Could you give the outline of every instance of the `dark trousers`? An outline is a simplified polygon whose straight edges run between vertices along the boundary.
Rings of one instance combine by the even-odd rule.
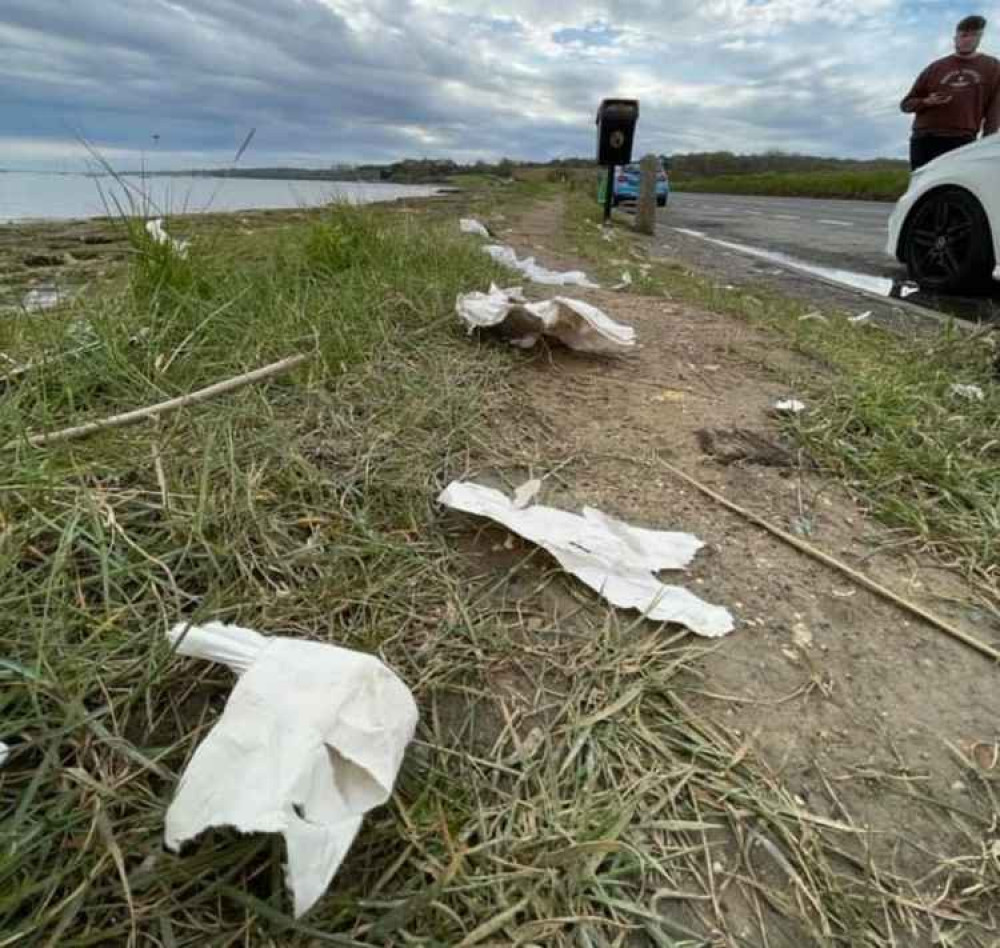
[[[936,158],[946,153],[975,141],[975,136],[948,136],[924,135],[910,139],[910,160],[911,170],[916,170]]]

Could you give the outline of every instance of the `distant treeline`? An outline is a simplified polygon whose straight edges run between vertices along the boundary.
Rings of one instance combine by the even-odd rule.
[[[410,184],[447,184],[464,175],[493,176],[498,178],[547,176],[553,180],[593,175],[599,170],[596,162],[589,158],[571,157],[542,162],[517,161],[507,158],[494,162],[458,163],[449,159],[410,158],[387,164],[338,165],[310,169],[283,167],[213,169],[161,173],[170,174],[219,177],[343,181],[365,181]],[[724,177],[795,174],[822,172],[902,172],[907,166],[902,160],[884,159],[862,160],[828,158],[771,151],[761,154],[739,154],[721,151],[667,155],[660,154],[675,183]]]

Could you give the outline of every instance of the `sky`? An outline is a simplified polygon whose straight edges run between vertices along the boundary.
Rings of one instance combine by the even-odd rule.
[[[389,162],[408,157],[446,157],[464,163],[480,160],[539,160],[595,154],[595,112],[603,97],[629,97],[641,101],[635,154],[724,150],[752,154],[772,149],[836,157],[902,157],[910,124],[897,104],[926,63],[949,52],[956,20],[975,11],[992,19],[982,49],[1000,55],[1000,4],[995,0],[972,7],[947,0],[408,0],[0,0],[0,168],[84,169],[88,155],[83,140],[115,167],[160,169],[228,166],[251,129],[257,130],[240,164],[324,167],[338,163]]]

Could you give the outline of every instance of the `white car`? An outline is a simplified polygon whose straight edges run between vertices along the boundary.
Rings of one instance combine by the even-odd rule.
[[[948,292],[975,291],[989,288],[992,279],[1000,282],[1000,134],[994,134],[941,156],[912,173],[908,189],[896,205],[889,222],[888,253],[907,266],[910,278],[926,290]]]

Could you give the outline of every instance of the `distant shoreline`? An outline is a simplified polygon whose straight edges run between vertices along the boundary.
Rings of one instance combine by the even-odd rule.
[[[135,177],[148,178],[177,177],[216,178],[232,178],[236,179],[310,181],[373,184],[445,185],[449,183],[444,176],[434,176],[406,178],[384,178],[368,170],[361,172],[350,170],[277,168],[160,170],[89,171],[63,171],[23,168],[0,168],[0,174],[31,174],[38,175],[94,178]]]

